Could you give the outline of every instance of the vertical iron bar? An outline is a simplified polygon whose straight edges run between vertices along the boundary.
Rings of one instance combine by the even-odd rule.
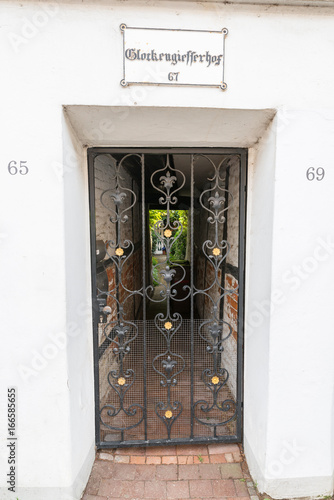
[[[228,223],[229,215],[228,211],[229,197],[228,193],[229,189],[229,184],[230,166],[227,166],[226,170],[225,183],[225,189],[227,194],[224,205],[225,212],[225,219],[223,231],[223,240],[227,242],[228,234]],[[221,300],[219,314],[219,319],[224,320],[225,295],[226,291],[225,284],[226,271],[227,257],[223,261],[222,266],[221,285],[223,288],[223,296]],[[222,366],[222,353],[218,354],[219,361],[219,365]],[[221,340],[223,337],[223,330],[221,333]],[[240,178],[239,181],[240,183]]]
[[[245,295],[244,290],[245,268],[245,247],[246,225],[246,198],[247,194],[246,190],[247,184],[247,150],[243,150],[240,155],[240,175],[239,194],[240,198],[239,207],[239,253],[238,257],[239,263],[239,291],[240,291],[238,307],[238,324],[237,347],[237,413],[237,437],[240,442],[242,438],[243,404],[243,356],[244,334],[244,301]]]
[[[132,236],[132,240],[135,244],[134,239],[134,223],[135,209],[135,205],[134,205],[131,210],[131,222],[132,228],[131,226]],[[132,263],[133,289],[135,289],[135,284],[136,286],[135,279],[135,250],[132,257]],[[136,320],[136,295],[137,294],[133,295],[133,319]],[[131,189],[133,193],[135,188],[135,183],[133,178],[132,176],[131,185]],[[131,203],[133,203],[133,194],[132,197]]]
[[[93,339],[94,367],[94,384],[95,406],[95,439],[96,445],[98,448],[101,442],[100,429],[100,409],[99,386],[99,352],[98,323],[99,313],[96,292],[96,237],[95,204],[95,178],[94,174],[95,170],[95,155],[88,150],[88,171],[89,193],[90,225],[91,263],[91,275],[92,279],[91,283],[92,303],[92,317]]]
[[[194,199],[193,201],[194,193],[194,156],[195,155],[191,154],[191,179],[190,204],[190,221],[191,243],[191,266],[190,264],[191,278],[190,282],[191,290],[191,313],[190,317],[191,329],[191,434],[190,436],[192,440],[194,436],[194,416],[193,412],[194,392],[194,298],[193,294],[194,278],[194,238],[193,234],[194,222]]]
[[[115,273],[116,295],[117,318],[117,321],[123,320],[123,314],[120,315],[120,287],[121,277],[120,264],[120,260],[118,264],[115,263]],[[116,204],[115,208],[116,214],[116,224],[115,222],[116,229],[116,241],[117,247],[121,246],[121,224],[118,219],[119,213],[119,208]],[[116,190],[118,188],[118,184],[119,180],[116,176]],[[116,174],[117,176],[117,170],[119,166],[119,161],[116,164]]]
[[[204,254],[204,270],[203,285],[203,289],[206,289],[207,285],[207,278],[206,280],[207,274],[207,257],[206,259]],[[203,298],[203,306],[202,319],[206,319],[205,316],[205,295]],[[209,225],[207,222],[206,227],[206,240],[210,239],[209,238]],[[212,186],[212,183],[210,181],[209,185],[211,189]]]
[[[226,259],[224,259],[222,264],[222,268],[221,285],[222,286],[224,290],[224,294],[221,301],[220,314],[220,319],[224,319],[225,292],[225,287],[226,265]],[[225,215],[225,219],[223,231],[223,240],[227,242],[228,232],[228,218],[229,214],[227,209],[229,202],[228,194],[227,194],[224,205]],[[226,193],[229,189],[229,176],[230,168],[229,165],[226,169],[225,186]]]
[[[142,154],[141,160],[142,166],[141,170],[142,172],[142,255],[143,277],[142,281],[143,287],[143,363],[144,405],[144,419],[145,437],[145,441],[147,441],[147,388],[146,386],[147,382],[146,363],[147,365],[146,340],[146,259],[146,233],[145,229],[146,221],[145,198],[145,154]]]

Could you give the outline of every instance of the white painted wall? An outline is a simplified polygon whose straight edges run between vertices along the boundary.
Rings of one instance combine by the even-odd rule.
[[[144,1],[79,2],[73,1],[59,3],[2,1],[0,5],[1,68],[1,167],[1,246],[2,348],[0,354],[0,393],[4,399],[8,385],[18,386],[19,488],[16,495],[7,492],[4,473],[0,474],[1,495],[4,500],[19,497],[29,500],[78,500],[93,457],[94,434],[93,430],[92,351],[90,312],[89,272],[87,175],[84,159],[84,145],[114,145],[255,146],[249,195],[249,216],[245,398],[245,440],[248,462],[261,490],[277,498],[331,493],[333,478],[333,326],[332,245],[323,243],[333,237],[333,92],[334,60],[332,56],[334,11],[328,8],[269,7],[186,2]],[[119,84],[122,74],[120,22],[135,26],[230,29],[226,44],[226,93],[213,89],[142,87],[122,88]],[[262,324],[251,332],[250,321],[257,301],[267,300],[279,289],[288,298],[265,315]],[[0,412],[0,471],[7,471],[5,414]],[[26,160],[30,170],[27,176],[10,176],[6,168],[9,160]],[[307,182],[305,172],[309,166],[326,167],[325,181]],[[57,346],[55,334],[66,333],[67,347]],[[280,109],[277,120],[269,127],[272,109]],[[66,105],[70,126],[64,120],[62,105]],[[301,266],[302,277],[296,278],[294,266]],[[79,335],[73,335],[72,322],[79,326]],[[311,273],[312,262],[308,258],[316,259],[317,268]]]
[[[300,494],[300,473],[304,473],[304,487],[310,496],[324,490],[331,494],[333,487],[333,473],[332,440],[333,432],[332,397],[334,374],[333,356],[334,350],[334,322],[329,301],[323,294],[332,294],[331,278],[334,272],[334,226],[329,220],[334,210],[333,194],[334,182],[332,163],[334,148],[332,139],[334,131],[334,111],[311,110],[298,112],[291,109],[291,121],[277,133],[274,203],[273,249],[271,284],[272,291],[277,290],[282,293],[282,303],[273,310],[271,316],[269,356],[269,382],[266,478],[261,488],[271,491],[273,496],[279,496],[283,486],[290,495]],[[304,170],[311,165],[322,166],[326,172],[324,181],[307,181]],[[278,455],[281,465],[275,463]]]
[[[80,497],[86,483],[95,455],[95,448],[92,439],[94,432],[94,415],[92,409],[94,399],[93,384],[93,360],[91,327],[92,323],[91,290],[91,277],[88,271],[90,266],[90,239],[88,189],[88,174],[85,162],[84,150],[76,139],[70,126],[63,117],[63,160],[69,167],[64,169],[63,181],[64,191],[64,239],[65,247],[66,299],[67,367],[68,377],[67,382],[70,418],[69,422],[70,434],[70,441],[66,444],[70,446],[71,488],[70,494],[75,498]]]
[[[265,474],[267,450],[268,403],[269,395],[269,356],[271,308],[270,304],[271,290],[271,273],[273,246],[272,237],[274,213],[273,201],[274,195],[274,184],[276,165],[275,153],[276,149],[276,139],[277,117],[275,118],[258,144],[249,153],[247,233],[246,242],[246,273],[245,277],[246,289],[245,317],[244,402],[245,411],[244,432],[244,441],[245,451],[252,474],[259,481]]]

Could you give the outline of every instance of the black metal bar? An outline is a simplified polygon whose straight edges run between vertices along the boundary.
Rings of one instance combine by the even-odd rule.
[[[131,221],[132,229],[131,227],[132,235],[134,235],[134,220],[135,206],[132,206],[131,213]],[[134,295],[133,298],[133,318],[136,319],[136,295]],[[134,252],[132,262],[132,273],[134,277],[135,275],[135,264],[134,266],[135,261],[134,256],[135,256],[135,252],[136,244],[134,244]],[[135,186],[134,185],[135,183],[133,178],[132,177],[131,188],[134,193]]]
[[[190,268],[191,276],[191,316],[190,314],[191,322],[191,424],[191,431],[190,436],[192,440],[194,436],[194,406],[193,408],[194,400],[194,298],[193,294],[194,284],[194,223],[194,156],[192,153],[191,158],[191,191],[190,222],[191,244],[191,264]]]
[[[208,262],[205,258],[204,267],[203,288],[204,289],[208,288],[207,287],[207,266]],[[203,305],[202,314],[202,318],[205,318],[205,298],[203,295]],[[206,240],[208,240],[209,234],[209,224],[207,224],[206,229]],[[202,206],[201,209],[202,211]]]
[[[99,389],[99,350],[98,327],[98,320],[99,316],[98,311],[98,305],[96,295],[96,236],[95,213],[95,170],[94,166],[95,158],[95,154],[88,154],[88,161],[89,196],[90,218],[90,237],[91,259],[91,282],[92,292],[93,337],[94,370],[94,384],[95,406],[95,442],[98,447],[101,441],[100,430],[100,415],[99,410],[100,406]]]
[[[125,153],[132,154],[130,153],[143,154],[147,153],[152,154],[190,154],[194,153],[199,154],[213,154],[236,155],[241,155],[248,150],[244,148],[215,148],[217,147],[207,148],[203,147],[197,148],[188,147],[184,148],[162,147],[164,148],[146,148],[126,147],[128,148],[120,147],[93,147],[88,149],[88,154],[102,154]]]
[[[141,161],[142,163],[142,184],[141,186],[142,192],[142,249],[143,281],[143,298],[142,302],[143,306],[143,382],[144,386],[143,390],[144,394],[144,416],[145,438],[145,442],[147,439],[147,354],[146,350],[147,346],[146,333],[146,296],[145,292],[146,288],[146,254],[145,250],[146,246],[146,209],[145,202],[146,204],[145,195],[145,157],[143,153]]]
[[[223,436],[217,436],[215,439],[213,436],[199,437],[192,439],[177,438],[173,438],[169,440],[161,439],[154,439],[145,441],[141,440],[132,440],[120,442],[112,441],[99,443],[98,449],[119,447],[140,446],[175,445],[190,444],[194,444],[227,443],[237,443],[241,441],[238,435],[225,435]]]
[[[248,153],[245,149],[240,155],[239,212],[239,256],[239,289],[238,314],[237,356],[237,398],[238,408],[237,431],[237,435],[240,441],[242,440],[243,418],[243,376],[244,354],[243,350],[244,342],[244,327],[245,275],[245,249],[246,227],[247,175],[247,165]]]
[[[229,216],[228,211],[226,211],[223,232],[223,240],[227,241],[228,231],[228,220]],[[224,289],[225,289],[225,281],[227,264],[226,259],[223,261],[222,268],[221,284]],[[224,319],[225,294],[221,300],[220,313],[220,319]],[[230,168],[228,165],[226,169],[225,186],[225,188],[228,192],[229,186],[229,174]],[[225,200],[224,208],[227,209],[227,208],[229,201],[228,195]]]

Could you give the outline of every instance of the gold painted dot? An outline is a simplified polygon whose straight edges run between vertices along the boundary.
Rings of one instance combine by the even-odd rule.
[[[215,385],[217,385],[219,382],[219,378],[217,376],[213,376],[215,377],[212,377],[211,382]]]
[[[122,256],[124,254],[124,250],[121,248],[117,248],[115,252],[117,256]]]
[[[126,381],[125,382],[125,378],[121,377],[118,379],[118,383],[121,387],[122,386],[124,385]]]
[[[173,415],[171,411],[169,410],[168,409],[165,413],[165,417],[168,419],[170,419]]]
[[[170,229],[166,229],[164,232],[164,235],[168,238],[172,236],[172,231]]]
[[[216,256],[220,255],[220,249],[216,247],[217,248],[214,248],[212,252],[214,256]]]
[[[170,330],[172,327],[172,323],[170,322],[166,322],[164,325],[165,329]]]

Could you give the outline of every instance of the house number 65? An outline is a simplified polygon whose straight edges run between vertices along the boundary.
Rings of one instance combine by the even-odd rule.
[[[26,166],[27,161],[20,161],[18,166],[18,162],[14,160],[13,160],[9,162],[8,167],[8,171],[10,175],[15,175],[18,173],[21,175],[25,175],[27,174],[29,170],[27,164]]]

